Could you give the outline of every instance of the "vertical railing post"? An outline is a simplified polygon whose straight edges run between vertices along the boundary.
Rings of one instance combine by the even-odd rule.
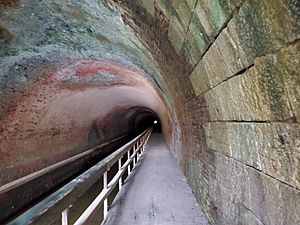
[[[119,172],[120,172],[122,168],[122,160],[121,162],[122,157],[118,160],[118,164]],[[121,190],[122,186],[122,175],[119,180],[119,192]]]
[[[146,141],[146,136],[145,138],[142,145],[142,150],[140,151],[144,152],[147,139]]]
[[[129,176],[131,172],[130,165],[129,163],[128,168],[128,176]],[[128,159],[129,161],[130,157],[130,148],[127,153]]]
[[[136,142],[133,146],[133,156],[134,154],[133,163],[133,169],[135,167],[136,163],[136,154],[135,156],[136,150]]]
[[[139,155],[139,143],[138,145],[139,140],[136,145],[136,163],[137,163]]]
[[[68,225],[68,215],[69,209],[68,208],[66,209],[62,212],[62,225]]]
[[[138,147],[137,152],[137,161],[139,161],[140,155],[140,147]]]
[[[142,144],[143,143],[143,139],[141,140],[141,146],[139,147],[139,159],[142,154],[142,146],[144,145]],[[144,138],[144,137],[143,137]]]
[[[103,213],[105,219],[106,218],[108,211],[108,201],[107,197],[104,201],[104,207],[103,211],[104,209]],[[105,171],[103,175],[103,189],[106,190],[107,188],[107,171]]]

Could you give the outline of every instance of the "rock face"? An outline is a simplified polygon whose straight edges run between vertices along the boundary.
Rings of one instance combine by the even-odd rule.
[[[0,2],[0,185],[13,180],[82,151],[98,143],[107,141],[120,135],[134,132],[139,124],[135,118],[151,113],[160,117],[165,138],[177,158],[198,201],[211,224],[238,225],[260,224],[269,225],[295,225],[300,224],[300,79],[300,6],[298,0],[140,0],[134,1],[128,0],[28,1],[4,1]]]

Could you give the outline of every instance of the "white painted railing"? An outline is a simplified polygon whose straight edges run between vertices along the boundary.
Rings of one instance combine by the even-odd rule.
[[[61,225],[69,225],[69,217],[68,219],[69,210],[74,202],[92,186],[95,182],[99,180],[100,176],[103,176],[103,188],[99,195],[94,200],[76,221],[73,225],[80,225],[85,223],[92,215],[99,206],[103,204],[103,217],[106,218],[108,211],[108,197],[118,184],[120,190],[123,184],[122,179],[123,175],[127,170],[128,174],[128,178],[131,172],[135,167],[141,156],[145,150],[145,146],[151,134],[152,129],[149,129],[144,132],[125,145],[73,180],[25,212],[9,223],[10,225],[23,224],[50,224],[59,212],[61,215]],[[110,181],[108,181],[108,172],[112,166],[118,163],[118,171]],[[125,155],[126,161],[122,164],[122,159]]]

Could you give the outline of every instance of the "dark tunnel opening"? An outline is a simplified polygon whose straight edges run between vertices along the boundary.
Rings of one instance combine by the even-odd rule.
[[[136,129],[138,133],[140,133],[150,127],[153,127],[153,132],[157,132],[161,133],[162,132],[161,125],[160,121],[157,116],[153,115],[145,115],[139,122]]]
[[[153,132],[160,133],[162,133],[162,129],[160,121],[155,120],[154,122],[157,121],[157,123],[154,123],[153,130]]]
[[[131,110],[135,110],[134,111],[129,120],[129,127],[134,130],[134,134],[131,135],[137,135],[149,128],[151,127],[153,128],[153,132],[157,132],[161,133],[162,132],[162,128],[160,119],[156,113],[149,109],[142,107],[136,107]]]

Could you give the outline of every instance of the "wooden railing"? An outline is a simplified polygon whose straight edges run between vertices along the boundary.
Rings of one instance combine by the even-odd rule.
[[[79,217],[73,225],[80,225],[85,223],[92,215],[98,207],[103,206],[103,217],[106,218],[108,211],[108,197],[117,185],[119,186],[119,191],[122,187],[122,177],[127,170],[129,176],[131,172],[135,167],[138,160],[145,150],[145,146],[151,134],[152,129],[148,129],[128,143],[126,144],[110,155],[58,190],[26,211],[7,224],[13,225],[28,224],[52,224],[57,215],[61,215],[61,225],[68,225],[69,221],[68,215],[69,209],[81,196],[89,190],[89,188],[103,177],[103,188],[99,195],[98,195],[88,207]],[[110,181],[108,181],[108,171],[117,163],[118,165],[118,171]],[[122,158],[126,157],[126,161],[122,163]]]

